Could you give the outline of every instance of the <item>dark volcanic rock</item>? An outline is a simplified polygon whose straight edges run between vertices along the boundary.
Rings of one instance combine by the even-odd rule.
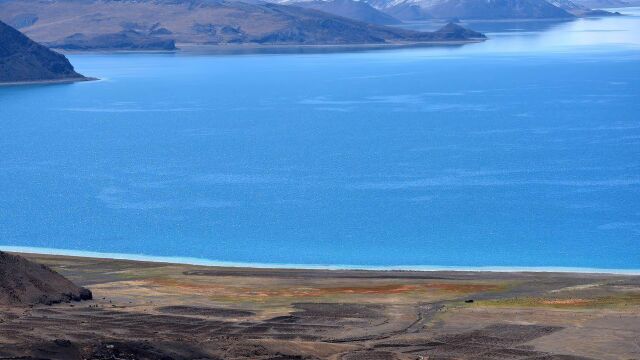
[[[374,304],[338,303],[340,304],[326,303],[297,303],[293,305],[298,310],[293,315],[300,318],[327,318],[331,319],[348,318],[379,318],[383,317],[383,313],[384,307],[380,305]]]
[[[88,300],[92,299],[92,294],[90,290],[77,286],[64,277],[45,266],[35,263],[16,255],[0,252],[0,306],[19,306],[39,304],[50,305],[56,303],[73,301]]]
[[[341,359],[344,360],[399,360],[398,355],[391,352],[384,351],[368,350],[363,351],[357,351],[350,353],[344,355]]]
[[[237,309],[223,308],[200,307],[179,305],[173,306],[166,306],[158,308],[159,312],[180,315],[212,316],[217,317],[245,317],[255,315],[256,312]]]
[[[104,50],[108,49],[119,50],[175,50],[175,40],[158,38],[151,35],[142,34],[132,30],[128,30],[116,33],[104,34],[90,37],[82,34],[75,34],[66,38],[59,42],[48,43],[51,47],[69,50]]]
[[[20,82],[54,80],[81,80],[86,78],[75,72],[73,67],[64,55],[55,52],[33,41],[15,29],[0,21],[0,83],[5,82]]]
[[[199,359],[219,360],[219,357],[214,357],[195,348],[189,344],[177,344],[153,343],[142,341],[117,341],[113,342],[104,342],[99,344],[90,355],[89,359],[100,360],[130,359],[143,360],[176,360]]]

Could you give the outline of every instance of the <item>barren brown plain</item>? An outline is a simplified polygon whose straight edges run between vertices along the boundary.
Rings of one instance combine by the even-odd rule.
[[[640,359],[640,276],[601,274],[526,272],[518,273],[443,271],[376,271],[231,268],[46,255],[21,254],[30,259],[49,266],[76,283],[92,290],[95,300],[76,303],[18,308],[0,308],[0,358],[75,359],[374,359]]]

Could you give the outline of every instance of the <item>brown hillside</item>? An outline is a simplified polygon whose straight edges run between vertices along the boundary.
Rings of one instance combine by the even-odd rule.
[[[88,289],[77,286],[64,277],[45,266],[38,264],[16,255],[0,252],[0,306],[19,306],[39,304],[50,304],[73,301],[88,300],[92,298],[92,294]]]

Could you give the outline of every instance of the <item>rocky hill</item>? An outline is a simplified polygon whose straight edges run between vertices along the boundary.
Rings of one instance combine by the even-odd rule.
[[[544,0],[492,0],[488,1],[466,0],[447,0],[439,3],[429,8],[429,12],[435,17],[442,18],[450,18],[454,17],[461,18],[490,19],[501,19],[505,18],[524,19],[557,18],[570,18],[574,16],[565,10],[551,4]]]
[[[434,17],[424,8],[417,3],[412,1],[401,1],[390,5],[381,5],[380,10],[394,17],[403,21],[421,21],[431,19]]]
[[[401,21],[390,15],[376,9],[364,1],[352,0],[313,0],[311,1],[304,1],[288,3],[286,4],[319,10],[328,13],[372,24],[385,25],[392,25],[401,23]]]
[[[87,78],[77,73],[64,55],[55,52],[33,41],[15,29],[0,21],[0,83],[5,82],[59,81],[64,80],[83,80]]]
[[[124,30],[117,33],[101,34],[89,36],[79,33],[66,37],[61,40],[48,43],[50,47],[67,50],[161,50],[176,50],[175,41],[171,39],[165,39],[152,36],[154,35],[141,33],[134,30]]]
[[[474,0],[372,0],[374,5],[379,9],[392,15],[402,20],[418,20],[430,18],[443,19],[532,19],[555,18],[570,18],[575,16],[568,11],[543,0],[488,0],[484,1]]]
[[[589,8],[594,8],[598,9],[607,8],[619,8],[633,6],[640,6],[640,0],[575,0],[574,2]]]
[[[108,48],[121,49],[166,49],[175,43],[178,47],[182,44],[231,45],[334,45],[407,43],[441,41],[441,34],[418,32],[366,23],[316,10],[271,3],[249,3],[220,0],[124,0],[120,1],[98,0],[87,1],[73,0],[1,0],[0,5],[0,20],[20,22],[23,31],[35,40],[61,48],[74,49]],[[122,41],[123,33],[140,40],[129,45]],[[449,41],[467,41],[475,39],[462,37],[449,39]],[[117,41],[109,43],[109,39]],[[140,42],[147,46],[139,46]]]
[[[559,7],[576,16],[581,17],[590,17],[613,16],[619,16],[622,15],[618,12],[611,12],[599,9],[595,10],[588,7],[575,1],[567,0],[549,0],[549,2],[555,6]]]
[[[453,39],[461,37],[467,37],[474,38],[480,36],[484,36],[479,33],[465,28],[457,24],[451,22],[446,25],[435,32],[441,36],[445,39],[449,38]]]
[[[595,10],[591,8],[632,6],[633,1],[640,4],[640,0],[486,0],[354,0],[341,0],[342,2],[365,3],[377,10],[401,21],[422,21],[432,19],[470,19],[489,20],[512,19],[550,19],[598,16],[618,16],[620,13]],[[320,10],[342,16],[356,18],[349,14],[354,12],[349,8],[330,4],[339,0],[297,0],[301,1],[307,1]],[[291,0],[267,0],[270,1],[287,3]],[[31,19],[25,15],[20,21],[27,22]],[[359,20],[367,21],[365,17],[359,18]]]
[[[67,279],[43,265],[38,264],[16,255],[0,252],[0,306],[22,306],[40,304],[50,305],[56,303],[91,299],[92,295],[89,290],[77,286]]]

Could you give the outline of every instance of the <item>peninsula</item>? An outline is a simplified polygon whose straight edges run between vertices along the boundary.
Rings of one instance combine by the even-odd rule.
[[[33,41],[15,29],[0,21],[0,84],[5,83],[59,82],[85,81],[89,79],[76,72],[73,67],[65,56],[49,49]]]

